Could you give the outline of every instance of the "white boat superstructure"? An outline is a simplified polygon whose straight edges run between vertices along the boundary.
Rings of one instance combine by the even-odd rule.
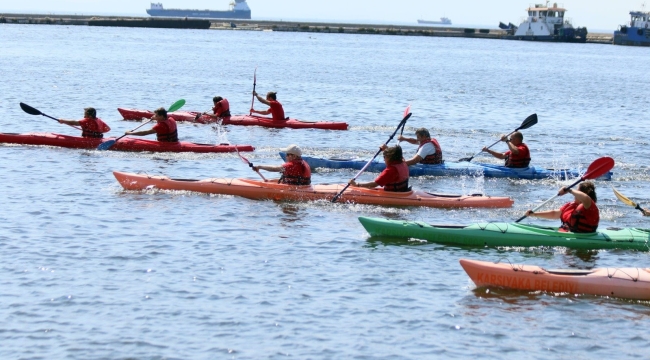
[[[550,6],[547,1],[546,5],[536,4],[527,9],[528,15],[519,26],[514,35],[516,36],[539,37],[559,35],[559,30],[565,28],[573,28],[570,21],[564,18],[564,16],[567,10],[557,6],[557,2]]]

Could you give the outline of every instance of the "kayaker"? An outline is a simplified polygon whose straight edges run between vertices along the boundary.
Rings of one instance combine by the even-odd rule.
[[[569,193],[575,197],[574,201],[567,203],[558,209],[534,213],[531,209],[526,212],[526,216],[531,216],[548,219],[560,219],[562,224],[558,231],[565,232],[589,233],[597,231],[599,220],[599,210],[596,204],[597,200],[594,183],[590,181],[580,183],[579,190],[567,189],[563,186],[557,194],[562,195]]]
[[[256,96],[259,101],[264,104],[270,106],[268,110],[262,111],[258,111],[252,108],[250,109],[251,113],[257,113],[263,115],[267,115],[271,113],[273,120],[286,120],[282,104],[277,101],[277,92],[268,92],[265,99],[261,97],[253,90],[253,95]]]
[[[416,138],[408,138],[401,135],[397,136],[399,141],[405,141],[409,143],[419,145],[418,151],[415,156],[408,160],[406,160],[406,164],[409,166],[419,163],[424,164],[440,164],[444,163],[441,147],[436,139],[431,137],[429,131],[425,128],[420,128],[415,131]]]
[[[228,100],[220,96],[214,96],[213,101],[214,107],[212,108],[213,114],[207,113],[203,113],[210,117],[216,119],[220,119],[231,116]]]
[[[297,145],[293,144],[287,147],[284,151],[286,152],[286,162],[280,166],[260,165],[252,167],[254,171],[265,170],[265,171],[278,172],[282,173],[282,174],[278,183],[281,183],[291,185],[311,185],[311,173],[310,166],[302,158],[302,153],[300,148]]]
[[[125,135],[143,136],[153,134],[157,134],[157,140],[161,142],[179,142],[178,137],[176,121],[172,117],[167,115],[166,109],[161,107],[161,108],[155,110],[152,119],[157,121],[156,125],[154,125],[152,129],[141,131],[129,131],[125,132]]]
[[[505,141],[509,149],[509,150],[503,153],[497,152],[484,147],[481,151],[487,152],[493,156],[500,159],[505,159],[505,166],[512,168],[523,168],[528,167],[531,159],[529,150],[527,146],[523,141],[523,134],[517,130],[509,138],[505,135],[501,135],[501,141]]]
[[[409,176],[409,171],[408,166],[404,160],[401,147],[399,145],[392,147],[386,147],[384,144],[382,147],[384,160],[386,164],[386,168],[376,177],[374,181],[366,183],[359,183],[353,180],[348,181],[350,185],[355,187],[374,188],[378,186],[382,186],[384,191],[401,192],[407,192],[411,190],[408,184]]]
[[[96,109],[89,107],[84,109],[84,118],[81,120],[74,120],[58,119],[58,122],[63,124],[80,126],[82,130],[82,137],[89,138],[103,138],[103,133],[109,132],[111,130],[109,126],[102,121],[101,119],[96,117]]]

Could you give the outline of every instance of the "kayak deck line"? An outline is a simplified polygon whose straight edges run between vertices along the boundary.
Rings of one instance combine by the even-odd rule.
[[[587,270],[577,269],[546,269],[540,266],[511,264],[464,259],[459,259],[460,264],[477,287],[495,287],[526,291],[542,291],[554,293],[579,294],[597,295],[640,300],[650,300],[650,268],[599,268]]]
[[[154,187],[164,190],[183,190],[217,194],[235,195],[257,200],[298,201],[330,200],[344,188],[347,184],[326,184],[296,185],[278,184],[277,180],[263,181],[250,179],[224,178],[212,178],[200,180],[192,179],[172,179],[166,176],[128,173],[113,171],[114,176],[125,190],[142,190]],[[345,202],[374,205],[399,206],[420,206],[438,208],[498,208],[511,207],[514,201],[507,197],[473,196],[459,195],[455,197],[436,197],[422,191],[398,192],[387,192],[380,189],[348,188],[340,198]]]

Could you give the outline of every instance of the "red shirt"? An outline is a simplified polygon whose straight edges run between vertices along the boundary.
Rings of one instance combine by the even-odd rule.
[[[295,159],[290,162],[287,162],[282,165],[282,183],[286,184],[295,185],[308,185],[312,182],[310,180],[311,174],[309,165],[304,160],[300,159]]]
[[[398,184],[409,180],[409,172],[408,165],[404,162],[399,163],[389,164],[379,175],[374,181],[376,183],[380,186],[385,187],[388,185]],[[408,183],[406,183],[406,187],[408,187]],[[388,191],[394,191],[393,189]]]
[[[281,103],[277,101],[273,100],[269,100],[269,105],[273,120],[285,120],[285,116],[283,108]]]
[[[518,150],[519,154],[514,154],[509,150],[504,153],[507,157],[506,159],[505,166],[508,167],[519,168],[528,167],[530,162],[530,153],[528,147],[523,143],[516,145]]]
[[[564,232],[568,231],[575,232],[595,232],[599,223],[599,210],[594,200],[588,210],[584,207],[582,203],[574,201],[574,202],[567,203],[560,208],[562,225],[559,231]]]
[[[101,138],[103,133],[110,131],[110,127],[104,123],[101,119],[97,118],[93,119],[89,118],[85,118],[79,121],[80,125],[82,129],[82,137],[90,137]]]
[[[221,99],[223,100],[219,101],[215,107],[213,107],[213,111],[216,116],[219,117],[224,113],[228,111],[229,111],[229,103],[227,99]]]
[[[178,142],[178,138],[176,122],[172,117],[168,117],[166,121],[158,122],[154,125],[152,129],[156,131],[158,141],[167,142]]]

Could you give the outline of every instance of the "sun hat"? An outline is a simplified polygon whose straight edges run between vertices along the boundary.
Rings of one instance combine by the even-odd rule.
[[[301,156],[302,154],[301,150],[297,145],[293,144],[290,144],[285,150],[286,153],[288,154],[292,154],[297,156]]]

